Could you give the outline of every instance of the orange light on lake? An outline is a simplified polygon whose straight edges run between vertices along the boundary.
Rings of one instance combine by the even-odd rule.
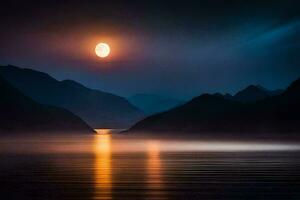
[[[101,199],[103,196],[103,199],[110,199],[111,197],[112,182],[111,167],[111,135],[107,134],[103,134],[105,135],[97,135],[96,134],[94,143],[95,161],[95,195],[96,199]]]
[[[158,142],[154,141],[149,141],[146,146],[147,148],[147,156],[148,154],[147,161],[147,171],[148,179],[149,195],[149,199],[155,199],[164,195],[163,192],[163,188],[162,171],[162,167],[160,155],[160,145]]]
[[[96,133],[101,135],[105,135],[110,134],[114,132],[114,129],[95,129]]]

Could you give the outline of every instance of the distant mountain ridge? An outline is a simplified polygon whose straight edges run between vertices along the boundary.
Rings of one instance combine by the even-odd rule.
[[[244,90],[240,91],[233,96],[233,99],[238,101],[245,102],[252,102],[264,99],[270,96],[278,95],[282,93],[284,91],[280,90],[272,90],[274,91],[268,90],[266,89],[261,86],[249,85],[251,86],[246,87]]]
[[[136,94],[128,98],[128,99],[130,102],[141,110],[148,114],[152,114],[162,112],[170,109],[180,105],[184,103],[184,101],[178,99],[167,97],[156,95],[151,94],[147,94],[139,93],[140,94]]]
[[[242,102],[226,98],[221,95],[217,95],[205,94],[195,98],[183,105],[162,113],[150,116],[139,122],[129,129],[129,131],[144,131],[159,132],[163,131],[190,132],[250,132],[254,133],[261,132],[300,132],[300,79],[295,81],[281,94],[273,96],[269,96],[260,100],[249,102]]]
[[[226,95],[216,94],[222,96],[227,99],[246,103],[249,102],[253,102],[264,99],[268,97],[278,95],[284,92],[284,90],[279,90],[281,89],[275,90],[268,90],[263,87],[259,85],[249,85],[249,86],[238,92],[235,95],[225,94]]]
[[[90,127],[83,121],[72,113],[64,109],[56,107],[42,105],[37,103],[28,97],[24,95],[17,89],[12,86],[0,76],[0,89],[1,93],[0,104],[0,132],[3,134],[10,134],[11,132],[15,132],[19,134],[41,132],[45,133],[50,132],[61,132],[65,133],[69,132],[92,133],[95,131]]]
[[[2,66],[0,69],[0,75],[11,84],[22,92],[36,101],[43,104],[61,107],[69,110],[79,116],[89,124],[96,128],[125,128],[131,125],[143,117],[144,115],[140,110],[128,102],[125,98],[105,92],[88,88],[75,81],[69,80],[59,81],[45,73],[30,69],[25,69],[13,66]]]

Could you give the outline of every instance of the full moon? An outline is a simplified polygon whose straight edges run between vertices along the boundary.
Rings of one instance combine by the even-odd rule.
[[[96,55],[102,58],[107,57],[110,53],[110,48],[108,44],[104,43],[100,43],[96,45],[95,50]]]

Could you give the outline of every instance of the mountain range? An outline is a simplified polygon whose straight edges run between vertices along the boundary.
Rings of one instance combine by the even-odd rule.
[[[0,104],[0,132],[3,134],[8,134],[12,132],[20,133],[47,132],[69,132],[92,133],[95,131],[90,127],[82,120],[71,112],[64,109],[52,106],[48,106],[40,104],[23,94],[19,90],[15,88],[0,76],[0,89],[1,93]]]
[[[94,131],[89,126],[105,128],[125,128],[137,122],[127,131],[149,131],[158,132],[162,131],[217,132],[292,132],[300,131],[300,116],[298,118],[300,94],[300,79],[296,80],[285,90],[268,90],[260,86],[251,85],[233,95],[216,93],[212,94],[203,94],[185,103],[178,99],[146,94],[137,94],[129,98],[129,101],[122,97],[102,91],[90,89],[77,82],[70,80],[59,81],[45,73],[34,70],[21,68],[9,65],[0,67],[1,91],[2,98],[0,102],[1,116],[0,130],[14,130],[24,127],[24,131],[39,130],[43,129],[51,131],[65,130],[80,131]],[[146,114],[154,114],[138,122]]]
[[[179,132],[237,132],[241,133],[246,132],[258,133],[277,132],[295,132],[300,131],[300,80],[300,78],[291,84],[286,90],[280,91],[267,95],[261,93],[263,89],[251,86],[242,92],[237,93],[234,97],[226,95],[214,94],[203,94],[180,106],[165,112],[150,116],[139,122],[128,130],[130,132],[140,131],[161,132],[166,132],[170,131]],[[260,95],[253,95],[255,90],[255,94],[260,93]]]
[[[95,128],[124,128],[128,127],[136,122],[144,116],[144,113],[130,103],[125,98],[109,93],[97,90],[90,89],[77,82],[70,80],[59,81],[45,73],[34,70],[9,65],[9,66],[0,66],[0,75],[13,86],[18,89],[24,94],[40,104],[56,106],[67,109],[77,115],[85,121],[91,126]]]

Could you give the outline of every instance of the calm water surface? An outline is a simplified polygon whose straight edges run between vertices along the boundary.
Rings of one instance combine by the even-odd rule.
[[[205,141],[198,139],[164,139],[123,135],[106,135],[77,136],[73,135],[65,136],[2,138],[0,142],[0,199],[134,199],[261,199],[300,199],[300,149],[298,143],[260,142]]]

